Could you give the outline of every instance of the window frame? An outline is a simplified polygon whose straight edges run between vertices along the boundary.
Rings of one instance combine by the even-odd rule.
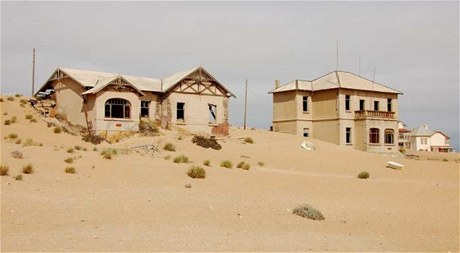
[[[182,120],[180,121],[185,121],[185,102],[177,102],[176,105],[176,119],[177,121]],[[179,114],[183,115],[181,116],[183,117],[179,117]],[[181,105],[181,108],[179,108],[180,106],[178,105]],[[182,113],[179,113],[180,112]]]
[[[372,144],[379,144],[380,142],[380,129],[378,128],[370,128],[369,131],[369,143]]]
[[[310,131],[309,130],[311,129],[307,128],[303,128],[303,137],[309,138],[309,133]]]
[[[121,98],[111,98],[106,100],[104,104],[104,118],[109,119],[131,119],[131,104],[129,100]],[[114,113],[114,106],[116,110],[121,110],[120,112]],[[117,115],[121,113],[121,118]]]
[[[392,99],[391,98],[387,98],[387,110],[388,112],[392,112],[393,107],[392,106]]]
[[[345,111],[350,111],[351,109],[350,110],[351,106],[350,107],[351,103],[350,105],[351,102],[351,95],[345,95]]]
[[[308,113],[309,111],[309,105],[308,100],[309,96],[302,96],[302,108],[303,113]]]
[[[351,127],[346,127],[345,136],[345,143],[348,144],[352,144],[351,137],[352,139]]]
[[[387,144],[394,144],[395,139],[394,137],[395,131],[392,129],[385,129],[384,132],[384,143]]]
[[[379,111],[379,101],[374,101],[374,109],[373,107],[374,111]]]
[[[140,108],[140,117],[148,117],[146,118],[150,117],[150,105],[151,101],[145,100],[141,100],[140,103],[141,101]],[[145,110],[147,110],[147,114],[146,115],[142,112]],[[147,106],[144,105],[146,104]]]
[[[360,99],[359,106],[360,111],[364,111],[365,109],[365,100],[364,99]]]

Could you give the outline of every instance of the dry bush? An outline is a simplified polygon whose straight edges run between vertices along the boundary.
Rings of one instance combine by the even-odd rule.
[[[318,210],[314,208],[307,204],[300,206],[295,208],[292,213],[300,216],[306,218],[314,220],[324,220],[325,218],[322,213]]]
[[[165,160],[169,160],[171,157],[172,156],[168,155],[164,157]]]
[[[21,139],[17,139],[15,142],[15,144],[21,144],[22,140]]]
[[[29,165],[25,165],[22,169],[22,172],[25,174],[32,174],[33,172],[33,168],[32,164],[27,164]]]
[[[6,165],[0,165],[0,176],[4,176],[8,175],[9,167]]]
[[[125,131],[120,131],[112,134],[107,137],[107,141],[112,144],[115,143],[117,143],[126,138],[127,138],[131,137],[134,133],[133,132]]]
[[[206,178],[206,171],[202,167],[196,166],[191,166],[187,172],[187,175],[191,177],[192,178]]]
[[[143,135],[150,136],[154,136],[159,134],[159,129],[157,125],[154,121],[149,120],[141,119],[139,123],[139,132]]]
[[[101,154],[104,159],[108,159],[108,160],[112,159],[113,156],[117,155],[117,150],[115,149],[109,148],[105,148],[107,149],[103,149],[103,152],[102,150]]]
[[[189,158],[183,155],[182,155],[175,157],[173,160],[174,163],[187,163],[189,162]]]
[[[253,144],[254,142],[252,138],[251,137],[247,137],[244,139],[244,143],[246,143]]]
[[[35,123],[37,122],[37,119],[36,118],[32,118],[31,120],[30,118],[30,122]]]
[[[62,128],[59,126],[55,126],[54,130],[52,131],[57,134],[58,134],[62,132]]]
[[[7,97],[7,100],[10,101],[14,101],[14,97]]]
[[[11,119],[11,123],[18,123],[17,117],[15,116],[14,115]]]
[[[25,116],[25,120],[26,119],[30,120],[34,117],[30,114],[26,114]]]
[[[175,146],[171,143],[170,144],[169,142],[165,144],[163,148],[164,150],[172,152],[175,152],[176,150]]]
[[[69,163],[67,164],[72,164],[74,161],[75,160],[71,157],[69,157],[65,159],[64,162]]]
[[[11,154],[12,157],[17,159],[21,159],[23,158],[23,154],[21,152],[17,151],[13,151]]]
[[[33,140],[34,139],[28,138],[23,142],[23,145],[24,147],[29,146],[31,146],[35,144]]]
[[[258,162],[258,164],[260,167],[264,167],[265,165],[265,163],[263,162]]]
[[[11,120],[5,120],[4,123],[4,125],[11,125]]]
[[[205,160],[204,162],[203,160],[203,165],[206,166],[210,166],[210,160]]]
[[[87,134],[82,137],[82,141],[89,142],[96,145],[101,143],[101,142],[105,140],[102,136],[98,135],[91,134]]]
[[[357,177],[361,179],[368,179],[370,175],[367,171],[362,171],[364,172],[359,173]]]
[[[71,174],[75,174],[76,172],[76,171],[74,167],[66,167],[65,169],[65,173]]]
[[[74,148],[76,150],[80,150],[83,148],[81,146],[77,145],[75,145]]]
[[[74,149],[73,148],[69,148],[65,151],[68,153],[74,153]]]
[[[15,175],[14,179],[20,181],[23,179],[21,174],[20,174],[16,176]]]
[[[3,98],[0,98],[0,102],[4,102]]]
[[[15,133],[10,133],[7,137],[10,139],[15,139],[19,136]]]
[[[203,136],[198,135],[194,135],[194,136],[192,139],[192,143],[196,143],[195,144],[204,148],[211,148],[217,150],[223,149],[222,148],[222,147],[217,141],[214,136],[207,138]]]
[[[232,168],[233,166],[232,162],[228,160],[225,160],[221,162],[220,165],[222,167],[228,168]]]
[[[15,94],[15,97],[19,97],[18,98],[22,96],[22,94]]]

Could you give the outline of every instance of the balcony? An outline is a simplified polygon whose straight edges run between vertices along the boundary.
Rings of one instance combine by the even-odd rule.
[[[361,110],[357,110],[359,111],[355,111],[355,119],[395,119],[395,113],[393,112],[381,111]]]

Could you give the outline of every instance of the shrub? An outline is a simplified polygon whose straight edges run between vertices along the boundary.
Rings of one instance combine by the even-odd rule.
[[[29,120],[33,118],[34,117],[30,114],[26,114],[25,116],[26,117],[24,118]]]
[[[69,163],[67,164],[72,164],[74,160],[72,157],[69,157],[65,159],[64,162]]]
[[[184,156],[185,155],[182,155],[175,157],[173,160],[174,163],[188,163],[189,161],[188,157]]]
[[[206,176],[206,171],[202,167],[196,166],[191,166],[187,172],[187,175],[191,177],[192,178],[205,178]]]
[[[23,95],[19,94],[15,94],[15,97],[21,97]]]
[[[108,160],[112,159],[112,156],[117,155],[117,151],[116,149],[108,148],[106,149],[105,149],[101,152],[101,156],[102,155],[104,159],[108,159]]]
[[[59,126],[55,126],[54,131],[53,129],[54,133],[58,134],[62,132],[62,128]]]
[[[306,218],[314,220],[323,220],[325,219],[322,213],[318,210],[306,204],[295,208],[292,213],[300,216]]]
[[[20,99],[20,104],[24,105],[27,104],[27,100],[25,99]]]
[[[173,152],[177,150],[176,149],[175,146],[171,143],[166,143],[163,148],[164,150]]]
[[[222,167],[228,168],[232,168],[233,166],[232,162],[228,160],[225,160],[221,162],[220,165]]]
[[[31,138],[27,138],[24,142],[23,145],[24,147],[29,146],[35,145],[34,144],[34,143],[32,139]]]
[[[0,176],[4,176],[8,175],[9,167],[6,165],[0,165]]]
[[[402,147],[400,147],[399,150],[400,153],[405,154],[406,150]]]
[[[141,119],[139,123],[139,131],[141,134],[149,136],[158,135],[159,131],[159,129],[155,122],[154,121],[146,120]]]
[[[33,168],[32,164],[29,164],[27,165],[22,168],[22,172],[25,174],[32,174],[33,172]]]
[[[172,156],[168,155],[164,157],[165,160],[169,160],[171,157]]]
[[[262,167],[266,165],[265,164],[264,162],[258,162],[258,165]]]
[[[65,151],[68,153],[74,153],[74,149],[73,148],[69,148]]]
[[[247,163],[243,161],[242,160],[239,164],[238,162],[237,168],[240,168],[245,170],[249,170],[250,168],[250,164]]]
[[[14,133],[10,133],[8,136],[9,139],[15,139],[19,136],[18,135]]]
[[[216,150],[220,150],[222,147],[217,141],[214,136],[207,138],[203,136],[198,135],[194,135],[194,136],[192,139],[192,143],[196,143],[195,144],[204,148],[211,148]]]
[[[105,140],[102,136],[91,134],[87,134],[82,137],[82,141],[89,142],[96,145],[101,143],[101,142]]]
[[[80,150],[83,148],[81,146],[77,145],[75,145],[74,148],[76,150]]]
[[[65,169],[65,173],[74,174],[76,173],[76,171],[74,167],[66,167]]]
[[[37,119],[33,118],[29,121],[35,123],[37,122]]]
[[[17,139],[15,142],[15,144],[21,144],[22,140],[21,139]]]
[[[203,160],[203,165],[206,166],[210,166],[210,160],[205,160],[204,162]]]
[[[23,158],[23,154],[21,152],[17,151],[13,151],[11,154],[12,157],[17,159],[21,159]]]
[[[361,179],[368,179],[370,175],[367,171],[362,171],[364,172],[359,173],[357,177]]]
[[[448,160],[449,159],[445,158],[444,157],[443,162],[448,162]]]
[[[20,181],[22,180],[22,175],[20,174],[16,176],[15,175],[14,179]]]
[[[7,97],[7,100],[10,101],[14,101],[14,97]]]
[[[4,123],[4,125],[11,125],[11,120],[5,120]]]
[[[17,122],[17,117],[15,116],[13,116],[11,120],[11,123],[17,123],[18,121]]]
[[[4,102],[3,98],[0,98],[0,102]]]
[[[251,137],[247,137],[244,139],[244,143],[246,143],[253,144],[254,142],[252,138]]]

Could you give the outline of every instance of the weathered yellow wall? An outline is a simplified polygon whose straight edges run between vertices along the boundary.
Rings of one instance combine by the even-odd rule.
[[[314,107],[313,112],[313,118],[316,120],[321,120],[326,119],[337,118],[338,114],[337,94],[338,90],[326,90],[324,91],[318,91],[313,93],[312,99],[313,107]]]
[[[339,125],[337,120],[333,120],[331,121],[314,121],[313,124],[314,131],[312,137],[318,139],[329,142],[335,144],[339,144]]]
[[[297,111],[299,107],[297,106],[298,102],[296,100],[296,91],[291,91],[287,92],[273,93],[273,122],[288,120],[292,120],[297,118]],[[301,111],[301,106],[300,109]]]
[[[140,97],[139,98],[139,107],[142,100],[143,101],[150,101],[149,106],[149,119],[152,120],[160,120],[159,110],[158,112],[157,109],[158,104],[159,106],[160,100],[159,95],[158,93],[148,92],[144,92],[145,95]]]
[[[343,118],[354,119],[355,115],[355,111],[359,110],[359,100],[365,100],[365,110],[374,110],[373,101],[379,101],[379,111],[387,111],[387,99],[390,98],[392,99],[392,111],[395,112],[395,118],[398,119],[398,107],[397,94],[389,93],[382,93],[378,92],[364,91],[345,89],[340,89],[339,98],[339,109],[340,117]],[[348,111],[345,110],[345,96],[350,94],[350,110]]]
[[[293,134],[297,134],[297,125],[298,123],[296,121],[292,120],[293,121],[274,122],[273,125],[273,131],[277,132]],[[311,137],[311,134],[310,135]]]
[[[85,117],[83,111],[83,98],[79,95],[86,90],[79,84],[69,78],[65,78],[60,80],[59,82],[56,80],[52,82],[53,89],[55,90],[56,98],[56,106],[57,112],[65,118],[72,124],[77,125],[86,126],[86,122]]]

